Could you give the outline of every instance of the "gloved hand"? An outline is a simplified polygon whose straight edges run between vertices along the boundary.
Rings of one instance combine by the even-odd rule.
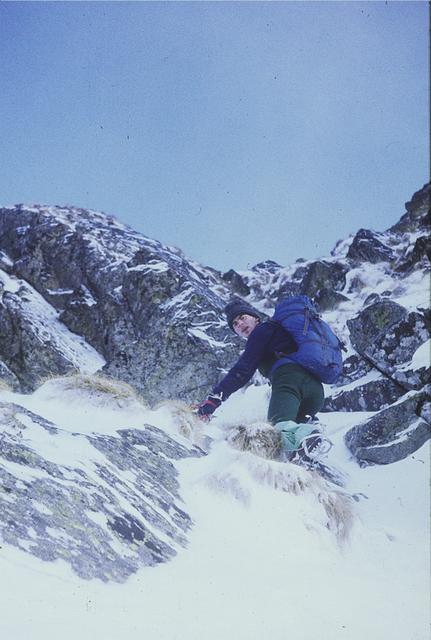
[[[197,414],[200,419],[206,422],[209,421],[211,416],[214,412],[220,405],[222,401],[218,397],[209,395],[207,399],[198,405],[197,410]]]

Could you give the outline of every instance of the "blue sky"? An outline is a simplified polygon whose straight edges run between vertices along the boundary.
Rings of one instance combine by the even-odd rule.
[[[106,211],[147,235],[181,248],[189,257],[222,270],[246,268],[269,258],[285,265],[299,257],[312,258],[328,254],[337,240],[362,227],[384,230],[402,216],[405,201],[428,180],[428,4],[422,2],[0,2],[0,120],[1,134],[0,205],[24,203],[69,204]]]

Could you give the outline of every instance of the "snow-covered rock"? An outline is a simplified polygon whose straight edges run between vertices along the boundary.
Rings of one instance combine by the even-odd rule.
[[[361,384],[355,383],[342,388],[332,395],[327,397],[322,411],[326,412],[333,411],[345,411],[349,412],[362,411],[379,411],[395,401],[405,393],[405,389],[400,385],[386,377],[381,376],[376,379],[365,381]]]
[[[23,280],[0,270],[0,356],[4,364],[0,371],[0,375],[6,383],[16,387],[19,379],[23,390],[31,390],[43,379],[52,375],[82,371],[91,373],[102,367],[105,362],[102,356],[80,336],[72,332],[59,319],[57,311],[32,287]]]
[[[138,233],[105,214],[71,207],[18,206],[0,210],[0,229],[1,247],[8,259],[13,291],[3,294],[1,323],[4,343],[0,346],[0,355],[9,369],[20,379],[23,389],[33,389],[45,376],[70,372],[75,363],[53,347],[53,334],[68,332],[98,354],[100,368],[106,360],[104,372],[134,384],[150,401],[157,402],[164,398],[200,399],[214,383],[214,372],[227,367],[235,357],[238,341],[221,321],[221,311],[230,293],[218,273],[185,259],[179,250],[165,246]],[[31,325],[42,324],[47,339],[24,337],[33,333],[26,326],[21,329],[20,320],[31,316]],[[17,344],[31,341],[20,354]],[[24,315],[22,299],[32,308]]]
[[[421,447],[431,436],[429,391],[410,394],[405,398],[380,411],[364,423],[357,425],[346,434],[345,439],[346,444],[360,464],[389,464],[405,458]]]
[[[352,260],[371,263],[386,262],[390,262],[394,257],[391,248],[386,245],[380,238],[384,238],[384,234],[378,234],[369,230],[364,229],[360,229],[355,236],[347,252],[347,257]]]
[[[87,426],[87,433],[66,430],[22,406],[11,402],[0,402],[1,437],[0,442],[0,473],[2,489],[0,493],[0,534],[3,542],[45,561],[63,560],[82,578],[122,582],[143,566],[152,566],[172,558],[187,542],[187,533],[193,523],[182,505],[177,470],[172,462],[185,457],[203,455],[202,449],[176,441],[162,430],[146,423],[141,429],[127,428],[109,434],[93,433]],[[81,408],[85,403],[85,397],[81,396]]]

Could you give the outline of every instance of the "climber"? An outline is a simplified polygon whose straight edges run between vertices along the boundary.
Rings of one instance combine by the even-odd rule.
[[[257,369],[271,381],[272,390],[268,411],[268,420],[281,433],[282,457],[287,460],[311,462],[313,458],[323,453],[328,441],[323,438],[320,430],[310,421],[323,406],[324,398],[323,386],[319,379],[305,369],[300,364],[289,361],[287,357],[298,349],[295,340],[281,325],[273,321],[262,321],[256,310],[244,301],[237,299],[228,304],[225,309],[228,325],[237,335],[247,340],[245,350],[236,363],[202,403],[197,406],[197,414],[203,421],[208,421],[216,409],[233,393],[245,385],[251,378]]]

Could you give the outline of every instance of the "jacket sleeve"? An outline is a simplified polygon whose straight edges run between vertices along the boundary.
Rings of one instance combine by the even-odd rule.
[[[239,359],[222,380],[213,390],[214,394],[221,396],[222,400],[226,400],[229,396],[247,383],[251,378],[258,367],[261,360],[264,356],[267,343],[272,334],[272,329],[268,336],[268,330],[266,326],[260,324],[252,333],[248,339],[245,350]]]

